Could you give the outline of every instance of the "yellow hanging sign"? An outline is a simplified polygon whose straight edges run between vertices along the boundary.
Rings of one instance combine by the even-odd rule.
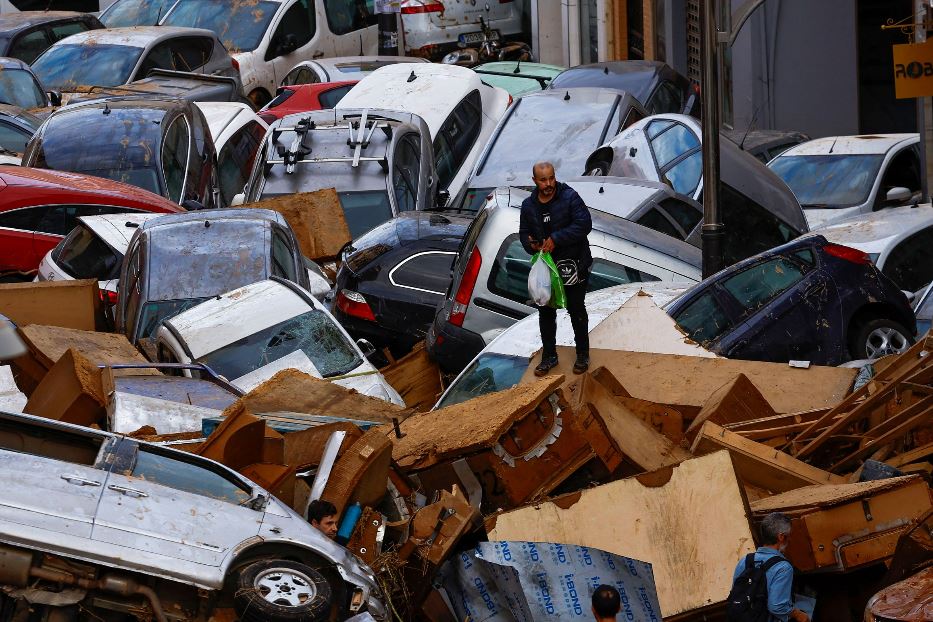
[[[894,78],[896,98],[900,99],[933,96],[933,39],[924,42],[913,44],[901,44],[893,46]]]

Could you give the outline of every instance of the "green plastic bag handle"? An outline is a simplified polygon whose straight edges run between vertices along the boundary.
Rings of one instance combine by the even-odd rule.
[[[532,256],[531,265],[540,259],[544,261],[551,273],[551,298],[549,302],[549,306],[556,309],[563,309],[567,307],[566,297],[564,285],[554,262],[550,254],[539,251]]]

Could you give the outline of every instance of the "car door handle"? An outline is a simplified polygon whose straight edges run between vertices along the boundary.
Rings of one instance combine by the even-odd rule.
[[[59,477],[64,480],[72,484],[80,486],[99,486],[102,484],[100,482],[84,478],[76,475],[68,474],[63,474]]]
[[[124,495],[133,497],[140,498],[148,497],[148,494],[138,490],[130,488],[117,485],[109,485],[108,489],[118,492]]]

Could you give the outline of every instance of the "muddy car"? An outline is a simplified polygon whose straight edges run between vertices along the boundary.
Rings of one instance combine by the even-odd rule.
[[[380,621],[386,619],[380,592],[370,570],[262,488],[228,468],[202,457],[96,430],[27,415],[0,413],[0,478],[5,492],[0,499],[0,615],[4,619],[82,620],[181,620],[205,622],[218,608],[233,608],[242,622],[342,619],[365,611]]]

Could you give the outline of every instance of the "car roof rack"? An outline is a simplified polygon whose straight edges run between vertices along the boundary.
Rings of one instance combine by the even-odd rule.
[[[378,162],[385,172],[388,172],[387,157],[368,157],[362,155],[362,151],[368,147],[377,128],[381,129],[389,139],[392,134],[392,126],[388,123],[395,120],[376,114],[370,114],[367,109],[360,113],[344,115],[345,124],[338,122],[332,125],[318,125],[308,117],[302,118],[293,127],[276,127],[271,134],[271,142],[276,148],[279,159],[268,159],[265,165],[285,164],[286,174],[293,174],[298,163],[308,164],[349,162],[352,167],[358,167],[361,162]],[[350,156],[308,157],[313,150],[308,143],[313,130],[344,130],[348,131],[347,145],[354,150]],[[278,144],[279,135],[287,130],[295,133],[295,138],[288,147]]]

